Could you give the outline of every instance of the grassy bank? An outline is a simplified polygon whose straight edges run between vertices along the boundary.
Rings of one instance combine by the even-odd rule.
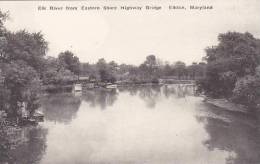
[[[226,99],[219,99],[205,98],[205,102],[221,108],[231,111],[238,112],[247,113],[251,111],[248,107],[245,106],[240,104],[236,104]]]

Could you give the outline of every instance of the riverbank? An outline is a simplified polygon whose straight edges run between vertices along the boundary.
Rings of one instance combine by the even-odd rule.
[[[227,110],[237,112],[248,113],[249,111],[249,110],[246,106],[238,104],[236,104],[227,100],[228,99],[219,99],[205,98],[204,101],[205,102],[213,105],[224,109]]]
[[[162,85],[162,84],[146,82],[148,83],[119,83],[115,82],[117,83],[96,83],[92,85],[84,84],[82,84],[82,87],[86,89],[101,88],[107,88],[108,86],[115,85],[118,87],[136,86],[143,86],[158,85]],[[45,92],[50,93],[67,92],[72,92],[74,87],[74,84],[69,84],[65,85],[43,85],[42,87],[42,91]]]

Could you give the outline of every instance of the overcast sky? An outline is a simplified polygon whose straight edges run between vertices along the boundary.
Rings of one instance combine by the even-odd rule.
[[[141,2],[132,0],[127,2],[114,1],[84,2],[84,1],[70,2],[0,2],[0,9],[4,11],[10,11],[11,20],[6,23],[6,28],[16,31],[20,29],[27,29],[32,32],[42,31],[46,39],[49,43],[49,50],[48,55],[57,56],[59,52],[66,50],[71,50],[79,57],[82,62],[95,62],[100,58],[104,58],[109,61],[114,60],[120,63],[139,64],[144,61],[146,55],[155,54],[158,58],[172,62],[180,60],[189,64],[193,61],[200,61],[205,54],[204,49],[208,46],[217,44],[217,34],[229,31],[248,32],[252,33],[255,37],[260,38],[260,0],[187,0],[156,1],[152,2],[147,1]],[[161,4],[165,9],[169,5],[185,4],[212,4],[215,10],[207,11],[168,11],[167,9],[158,12],[152,11],[118,11],[114,12],[92,11],[79,11],[75,12],[67,11],[37,11],[38,4],[48,6],[52,5],[61,6],[72,5],[76,6],[103,5],[117,5],[115,6],[126,5],[137,6],[135,5]]]

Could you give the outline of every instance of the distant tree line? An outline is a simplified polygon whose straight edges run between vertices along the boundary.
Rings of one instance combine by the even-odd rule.
[[[260,40],[255,38],[252,34],[248,33],[228,32],[227,33],[221,34],[218,37],[219,42],[217,46],[208,47],[206,50],[206,55],[204,59],[206,62],[206,73],[205,78],[201,79],[198,83],[200,91],[202,91],[206,94],[212,97],[221,98],[227,98],[237,103],[243,104],[252,107],[256,107],[260,102]]]
[[[103,82],[113,82],[117,81],[133,83],[158,83],[158,79],[166,77],[170,77],[177,80],[186,79],[191,80],[195,80],[199,79],[203,77],[206,64],[202,62],[198,63],[193,63],[187,66],[184,62],[178,61],[171,64],[168,61],[164,62],[156,57],[155,55],[148,55],[143,63],[138,66],[134,65],[124,64],[119,64],[114,61],[106,62],[105,59],[99,59],[97,63],[93,64],[85,63],[81,63],[80,69],[80,73],[83,77],[85,75]]]

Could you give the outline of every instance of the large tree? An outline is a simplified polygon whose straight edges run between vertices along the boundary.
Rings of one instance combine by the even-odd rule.
[[[202,62],[199,63],[199,64],[195,62],[194,61],[191,65],[187,66],[187,72],[190,78],[194,80],[200,79],[204,77],[204,72],[206,64]]]
[[[39,104],[38,99],[39,93],[41,88],[40,77],[43,71],[44,57],[48,48],[48,45],[41,33],[31,33],[24,30],[16,32],[11,32],[6,29],[3,25],[4,22],[9,15],[0,11],[0,61],[1,79],[3,79],[1,84],[1,95],[0,93],[1,100],[0,102],[1,110],[6,110],[9,115],[13,116],[17,116],[22,106],[25,105],[27,110],[33,115],[34,110],[38,108]]]
[[[60,53],[58,57],[59,61],[64,65],[64,67],[72,72],[77,75],[79,75],[80,69],[80,64],[79,59],[75,54],[70,51],[67,51]]]
[[[40,89],[40,82],[39,77],[36,71],[31,67],[27,65],[24,61],[20,60],[19,61],[13,62],[7,65],[5,69],[5,76],[6,74],[5,81],[6,87],[9,91],[9,97],[10,97],[9,101],[4,103],[9,103],[9,107],[6,110],[9,115],[13,116],[17,116],[19,114],[19,110],[22,106],[24,102],[28,108],[26,108],[32,115],[35,109],[37,109],[39,105],[38,100],[38,96]]]
[[[44,70],[42,77],[42,81],[44,85],[54,84],[55,85],[61,85],[68,84],[76,80],[77,79],[76,75],[69,70],[65,68],[63,64],[61,64],[57,58],[51,57],[47,57],[45,61]]]
[[[104,60],[106,59],[102,58],[101,59],[100,58],[96,64],[97,68],[99,73],[100,79],[102,82],[115,82],[116,80],[116,79],[113,72],[114,70],[117,66],[118,65],[114,62],[110,62],[109,64]]]
[[[259,40],[253,37],[250,33],[246,33],[228,32],[229,33],[220,34],[218,38],[219,42],[217,46],[210,47],[206,49],[206,55],[205,59],[207,63],[206,72],[206,77],[200,83],[200,87],[208,94],[212,96],[219,97],[231,97],[233,93],[237,79],[241,78],[248,75],[254,75],[256,66],[260,64],[260,52],[259,50],[260,44]]]
[[[220,43],[216,46],[210,47],[206,49],[206,56],[205,58],[208,64],[212,65],[220,63],[222,63],[222,67],[221,71],[223,72],[228,71],[233,71],[237,76],[241,77],[248,74],[253,74],[255,71],[256,66],[258,65],[260,61],[259,54],[259,40],[253,37],[254,36],[249,33],[245,33],[229,32],[224,34],[220,34],[218,38],[219,42]]]
[[[22,60],[26,62],[26,64],[32,67],[38,72],[40,73],[42,71],[44,56],[45,56],[48,49],[48,45],[43,36],[40,32],[36,33],[30,33],[24,30],[18,32],[12,33],[14,32],[8,32],[4,35],[7,43],[3,49],[3,53],[1,56],[2,60],[3,60],[8,63],[18,60]]]
[[[179,79],[180,79],[186,75],[186,64],[185,63],[181,61],[177,61],[174,65],[174,69]]]
[[[85,63],[81,63],[80,68],[80,74],[83,75],[88,76],[92,78],[95,78],[95,80],[98,76],[98,69],[97,71],[96,66],[95,64]]]
[[[150,82],[154,81],[155,82],[156,80],[156,83],[159,75],[159,72],[158,61],[155,55],[149,55],[145,58],[147,59],[138,67],[139,76],[138,78],[142,80],[140,81],[146,82]]]
[[[9,14],[6,12],[2,12],[0,9],[0,35],[1,37],[6,30],[4,26],[4,22],[9,18]]]
[[[4,26],[4,23],[8,17],[8,14],[6,13],[1,12],[1,9],[0,12],[0,62],[3,62],[3,57],[5,53],[4,52],[4,48],[5,48],[7,44],[6,35],[5,37],[6,30]]]

